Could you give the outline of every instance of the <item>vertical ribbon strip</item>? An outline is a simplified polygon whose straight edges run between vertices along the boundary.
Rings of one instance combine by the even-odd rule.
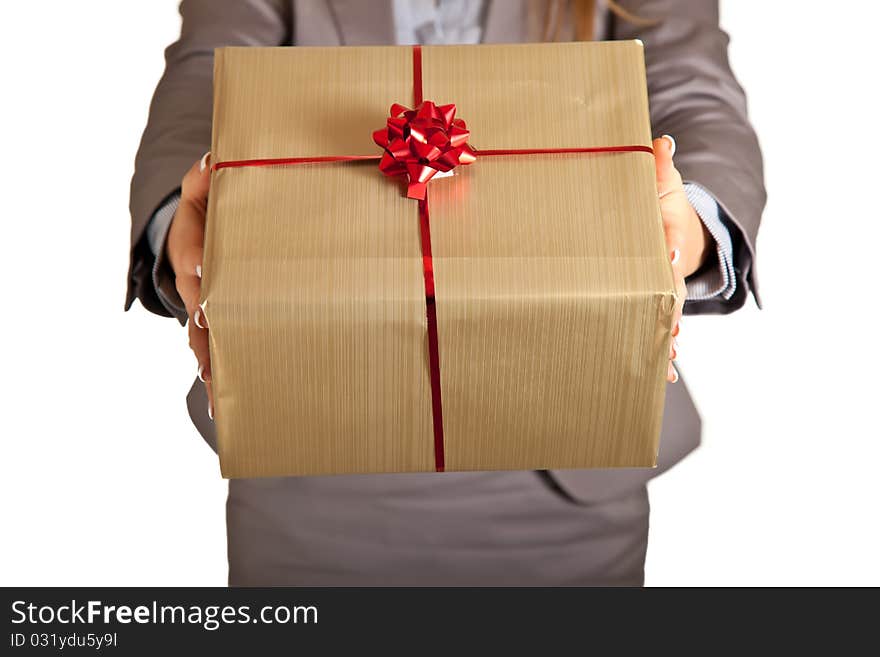
[[[445,468],[445,457],[443,427],[439,350],[436,307],[431,240],[429,210],[427,190],[425,189],[424,198],[418,201],[418,206],[422,257],[426,304],[428,349],[432,407],[435,465],[435,471],[443,472]],[[423,101],[421,57],[421,47],[417,45],[413,47],[413,88],[414,104],[417,108]]]

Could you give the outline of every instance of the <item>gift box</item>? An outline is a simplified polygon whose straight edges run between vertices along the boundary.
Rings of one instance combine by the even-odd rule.
[[[675,292],[660,216],[651,141],[642,43],[626,42],[417,47],[221,48],[215,54],[211,189],[207,216],[201,304],[209,325],[218,451],[223,477],[469,470],[648,467],[656,465]]]

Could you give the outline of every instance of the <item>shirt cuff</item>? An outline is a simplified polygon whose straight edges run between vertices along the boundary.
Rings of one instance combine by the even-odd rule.
[[[730,301],[736,290],[736,279],[733,260],[733,245],[730,233],[722,217],[723,212],[711,194],[698,184],[687,181],[684,186],[686,196],[691,205],[716,243],[717,262],[712,266],[702,269],[686,279],[688,294],[687,299],[691,301],[702,301],[719,297]]]
[[[158,297],[167,310],[175,316],[181,323],[185,322],[187,315],[185,307],[176,289],[173,273],[168,265],[165,253],[165,244],[171,223],[180,201],[180,192],[175,192],[165,200],[152,216],[146,228],[146,233],[150,248],[155,258],[152,273],[152,281]]]

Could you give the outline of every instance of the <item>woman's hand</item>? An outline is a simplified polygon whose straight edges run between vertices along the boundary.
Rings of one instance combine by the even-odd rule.
[[[658,191],[667,246],[672,264],[678,298],[673,321],[673,340],[670,348],[667,380],[673,383],[678,380],[678,374],[672,362],[677,358],[677,342],[675,338],[679,332],[683,305],[687,294],[685,278],[698,270],[706,259],[712,240],[699,217],[686,197],[681,176],[673,164],[675,141],[671,136],[665,135],[653,141]]]
[[[209,153],[195,163],[185,175],[182,182],[180,202],[169,229],[166,245],[166,253],[171,267],[175,274],[176,288],[185,306],[189,319],[188,325],[189,343],[198,361],[198,376],[205,384],[209,401],[209,416],[213,419],[213,399],[211,383],[211,367],[208,343],[208,326],[199,305],[206,211],[210,180]]]

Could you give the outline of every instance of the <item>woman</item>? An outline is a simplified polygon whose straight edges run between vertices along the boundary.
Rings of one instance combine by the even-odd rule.
[[[765,199],[760,151],[746,115],[744,96],[726,62],[726,35],[719,30],[717,0],[633,0],[598,4],[590,0],[544,2],[483,0],[190,0],[182,4],[182,38],[166,51],[167,68],[155,94],[132,182],[132,253],[128,305],[137,297],[149,310],[187,322],[199,374],[188,399],[192,421],[212,444],[208,331],[197,309],[206,200],[209,189],[209,155],[199,157],[210,145],[213,48],[230,45],[343,45],[639,38],[644,41],[653,131],[665,136],[654,141],[658,190],[670,256],[687,313],[728,313],[742,306],[750,289],[754,292],[753,247]],[[658,469],[420,474],[230,480],[227,512],[230,583],[234,585],[642,585],[648,529],[647,479],[665,470],[698,445],[701,422],[671,361]]]

